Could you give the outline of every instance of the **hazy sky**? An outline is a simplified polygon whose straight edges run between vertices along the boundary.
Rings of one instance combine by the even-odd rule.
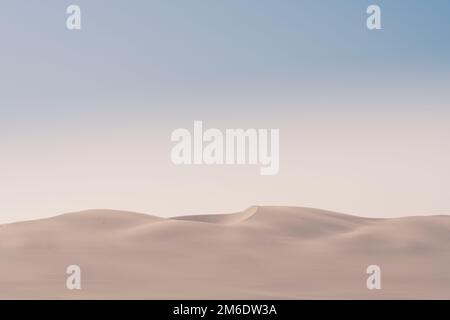
[[[450,213],[450,13],[449,0],[345,1],[230,0],[126,1],[47,1],[3,0],[0,4],[0,222],[21,220],[92,208],[126,209],[162,215],[238,211],[252,205],[291,205],[316,207],[367,216],[391,216]],[[207,128],[280,128],[280,174],[270,177],[259,175],[259,168],[252,166],[174,166],[170,159],[170,133],[181,126],[192,130],[193,120],[202,120]],[[78,4],[82,11],[82,31],[66,30],[66,9],[69,4]],[[370,31],[366,28],[366,6],[376,3],[382,10],[382,30]]]

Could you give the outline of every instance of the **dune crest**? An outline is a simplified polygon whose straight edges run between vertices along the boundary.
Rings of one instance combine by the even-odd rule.
[[[253,206],[241,212],[228,214],[201,215],[194,215],[182,216],[171,218],[174,220],[183,220],[197,222],[201,222],[217,224],[235,224],[240,223],[250,218],[258,212],[258,206]]]

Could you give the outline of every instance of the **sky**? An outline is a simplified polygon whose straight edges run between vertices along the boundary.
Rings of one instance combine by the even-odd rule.
[[[0,223],[31,219],[92,208],[114,208],[167,216],[197,213],[236,212],[253,205],[283,205],[315,207],[370,217],[386,217],[450,213],[450,125],[450,40],[450,2],[446,0],[421,1],[417,0],[378,1],[352,0],[299,0],[135,1],[97,0],[45,1],[3,0],[0,5]],[[280,132],[280,173],[275,176],[261,176],[255,166],[176,166],[170,161],[171,132],[178,128],[192,129],[194,120],[201,120],[207,128],[278,128]],[[82,30],[70,32],[66,27],[66,8],[72,4],[80,5],[82,15]],[[369,31],[366,26],[366,9],[372,3],[381,7],[382,30]]]

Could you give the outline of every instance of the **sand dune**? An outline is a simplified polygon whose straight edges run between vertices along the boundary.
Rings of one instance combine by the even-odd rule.
[[[352,299],[407,298],[450,299],[450,216],[413,217],[394,219],[369,219],[309,208],[279,207],[253,207],[237,214],[185,216],[168,219],[131,212],[104,210],[94,210],[63,215],[52,218],[4,225],[0,225],[0,299],[215,299],[328,299],[335,298]],[[66,290],[66,267],[74,263],[82,268],[82,290]],[[368,290],[366,286],[366,267],[374,263],[382,268],[382,290]]]

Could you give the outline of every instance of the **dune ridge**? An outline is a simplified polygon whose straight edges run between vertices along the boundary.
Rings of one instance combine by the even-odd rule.
[[[0,225],[0,299],[260,299],[378,299],[382,298],[393,299],[450,299],[450,216],[409,217],[390,219],[363,218],[318,209],[298,207],[267,207],[255,206],[238,213],[213,215],[195,215],[166,218],[132,212],[113,210],[90,210],[60,215],[52,218]],[[69,291],[65,287],[66,267],[73,263],[82,267],[82,290]],[[382,290],[368,290],[366,286],[366,267],[374,263],[382,268]]]
[[[241,212],[228,214],[201,215],[191,215],[175,217],[171,219],[177,220],[181,220],[190,221],[211,223],[220,224],[234,224],[242,222],[250,218],[258,212],[258,206],[253,206]]]

